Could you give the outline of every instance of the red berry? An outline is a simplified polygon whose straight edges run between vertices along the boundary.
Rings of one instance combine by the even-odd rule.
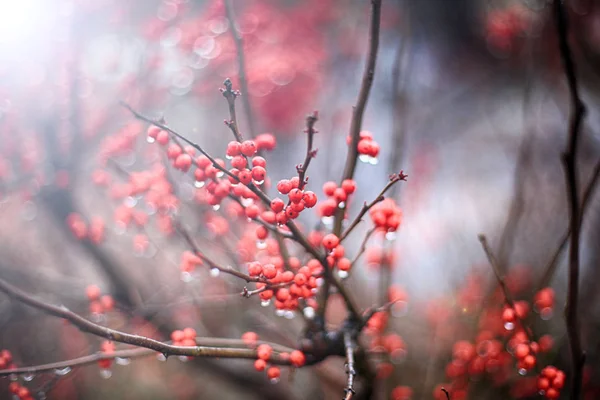
[[[298,350],[295,350],[290,353],[290,361],[294,366],[299,367],[303,366],[305,364],[306,360],[304,353]]]
[[[255,181],[260,182],[264,182],[264,181],[266,177],[266,171],[264,167],[260,166],[256,166],[252,168],[252,176]]]
[[[254,368],[258,371],[264,371],[266,368],[267,364],[265,360],[259,359],[254,362]]]
[[[268,361],[272,354],[273,350],[271,346],[267,344],[260,344],[257,348],[257,354],[258,358],[263,360]]]
[[[347,179],[343,181],[341,186],[347,195],[354,193],[356,189],[356,183],[355,181],[350,179]]]
[[[245,185],[247,185],[251,183],[252,181],[252,175],[250,170],[241,170],[238,175],[238,179],[239,178],[241,183]]]
[[[310,208],[314,207],[316,205],[317,201],[317,196],[314,192],[310,191],[307,191],[303,193],[303,195],[302,199],[304,202],[305,207]]]
[[[245,156],[250,157],[254,155],[257,151],[257,147],[254,141],[250,140],[245,140],[241,145],[241,151]]]
[[[280,180],[277,184],[277,190],[282,194],[288,194],[292,189],[292,183],[288,180]]]
[[[86,289],[86,294],[89,300],[92,301],[97,300],[100,298],[101,292],[100,288],[96,285],[89,285]]]
[[[239,142],[235,141],[230,141],[227,146],[226,153],[228,156],[233,157],[239,155],[241,152],[241,145]]]
[[[259,156],[256,156],[252,158],[252,166],[254,167],[259,166],[265,168],[266,168],[266,161],[263,157]]]
[[[277,275],[277,271],[274,265],[272,264],[265,264],[263,267],[263,275],[268,279],[273,279]]]
[[[289,193],[288,196],[291,202],[295,203],[299,203],[302,200],[303,196],[303,191],[297,188],[293,188]]]
[[[240,155],[236,156],[234,156],[231,161],[231,163],[232,167],[237,168],[235,169],[241,170],[245,169],[247,166],[247,160],[244,156]]]
[[[272,366],[274,367],[270,367],[267,371],[267,377],[271,380],[275,380],[279,379],[281,373],[279,367]]]
[[[177,156],[177,157],[174,164],[176,168],[184,172],[187,172],[191,166],[192,162],[192,159],[190,155],[186,153],[185,153]]]
[[[332,181],[327,181],[323,186],[323,192],[328,196],[333,196],[334,192],[337,187],[337,185],[336,183]]]
[[[285,205],[285,203],[279,198],[275,198],[271,201],[270,205],[271,209],[276,213],[280,212],[284,209]]]
[[[329,234],[328,234],[323,238],[322,243],[325,248],[329,250],[331,250],[336,247],[339,243],[339,239],[335,234],[331,233]]]

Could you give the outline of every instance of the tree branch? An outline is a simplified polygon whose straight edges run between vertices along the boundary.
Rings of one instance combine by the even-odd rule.
[[[347,385],[345,389],[345,395],[344,400],[351,400],[355,393],[354,386],[354,379],[356,375],[354,356],[355,344],[349,332],[344,332],[344,345],[346,353],[346,372],[348,376],[347,381]]]
[[[348,150],[345,167],[342,180],[353,178],[358,156],[358,145],[364,112],[366,108],[367,103],[374,78],[379,42],[380,20],[382,0],[371,0],[368,54],[359,93],[356,104],[353,108],[353,114],[349,133],[351,140]],[[341,231],[346,207],[336,210],[334,222],[334,227],[333,231],[338,237]]]
[[[238,64],[238,73],[241,90],[242,101],[248,125],[250,136],[252,138],[256,137],[256,134],[252,110],[249,98],[249,93],[246,72],[245,54],[243,48],[243,40],[239,32],[236,27],[232,1],[230,0],[226,0],[225,3],[226,16],[230,23],[232,35],[235,44]]]
[[[571,108],[566,149],[562,156],[569,207],[571,235],[569,257],[569,277],[567,299],[565,310],[573,371],[571,389],[571,398],[576,400],[580,398],[582,389],[583,371],[585,356],[582,349],[578,317],[579,273],[579,246],[581,221],[578,191],[576,155],[581,130],[581,126],[586,110],[579,94],[574,62],[568,40],[568,15],[562,0],[554,0],[554,14],[558,37],[560,53],[568,85],[570,96]]]
[[[63,306],[56,306],[36,298],[13,286],[0,278],[0,290],[16,300],[56,317],[66,319],[82,331],[113,341],[146,348],[168,355],[180,355],[196,357],[213,357],[224,358],[257,359],[257,354],[256,350],[245,348],[233,348],[202,346],[177,346],[142,336],[119,331],[96,324],[71,311]],[[289,359],[282,358],[279,354],[274,354],[269,361],[274,364],[289,365]]]

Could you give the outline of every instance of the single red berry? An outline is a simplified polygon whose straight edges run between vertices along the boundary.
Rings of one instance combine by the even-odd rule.
[[[247,185],[251,183],[252,181],[252,175],[250,170],[241,170],[238,175],[238,179],[239,178],[241,183],[245,185]]]
[[[267,377],[271,380],[275,380],[279,379],[281,373],[279,367],[271,366],[267,371]]]
[[[257,239],[261,240],[265,240],[268,236],[268,229],[262,225],[261,225],[257,227],[256,232]]]
[[[323,186],[323,192],[328,196],[333,196],[334,192],[337,187],[337,185],[336,183],[332,181],[327,181]]]
[[[247,166],[247,160],[244,156],[240,155],[239,155],[232,157],[231,163],[232,167],[237,168],[235,169],[241,170],[245,169]]]
[[[304,353],[298,350],[295,350],[290,353],[290,361],[294,366],[299,367],[303,366],[305,364],[306,360]]]
[[[303,194],[302,200],[304,201],[304,204],[306,208],[311,208],[315,206],[317,202],[317,196],[314,192],[310,191],[305,191]]]
[[[295,203],[299,203],[302,200],[304,192],[296,187],[289,192],[288,196],[291,202]]]
[[[229,157],[233,157],[239,155],[241,152],[241,145],[239,142],[235,141],[230,141],[227,146],[226,153]]]
[[[241,151],[245,156],[250,157],[254,155],[257,151],[257,147],[254,141],[250,140],[245,140],[241,145]]]
[[[325,248],[329,250],[331,250],[336,247],[339,243],[339,239],[335,234],[331,233],[329,234],[328,234],[323,238],[322,243]]]
[[[277,190],[282,194],[288,194],[292,189],[292,183],[288,180],[280,180],[277,184]]]
[[[268,279],[273,279],[277,275],[277,271],[274,265],[272,264],[265,264],[263,267],[263,275]]]
[[[271,346],[267,344],[260,344],[257,348],[257,354],[258,358],[263,360],[268,361],[272,354],[273,350]]]
[[[254,362],[254,368],[258,371],[263,371],[265,370],[267,365],[266,361],[262,359],[259,359]]]
[[[279,198],[275,198],[271,201],[270,205],[271,209],[276,213],[280,212],[284,209],[285,205],[284,201]]]
[[[255,181],[260,182],[264,182],[264,181],[266,177],[266,171],[264,167],[260,166],[256,166],[252,168],[252,176]]]
[[[178,155],[176,159],[174,164],[176,168],[184,172],[187,172],[191,166],[192,162],[192,159],[190,155],[186,153],[185,153]]]
[[[170,137],[168,132],[163,130],[162,130],[157,134],[156,141],[157,143],[163,146],[166,146],[169,142]]]
[[[354,180],[350,179],[347,179],[343,181],[341,186],[347,195],[354,193],[356,189],[356,183]]]
[[[100,288],[96,285],[89,285],[86,289],[86,294],[89,300],[92,301],[97,300],[100,298],[101,292]]]
[[[259,156],[256,156],[252,158],[252,166],[254,167],[259,166],[265,168],[266,168],[266,161],[263,157]]]

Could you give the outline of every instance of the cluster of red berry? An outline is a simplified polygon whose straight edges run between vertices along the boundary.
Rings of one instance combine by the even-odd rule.
[[[96,285],[89,285],[86,289],[86,294],[90,302],[89,307],[90,313],[95,314],[103,314],[112,311],[114,308],[115,303],[113,297],[109,295],[101,295],[101,289]]]
[[[349,179],[343,181],[339,188],[336,183],[332,181],[326,182],[323,186],[323,191],[327,198],[319,204],[318,210],[321,217],[330,217],[334,215],[337,208],[344,208],[349,196],[355,192],[356,188],[356,181]]]
[[[115,351],[115,346],[114,342],[110,341],[103,341],[101,344],[101,353],[108,356],[112,355]],[[111,367],[113,359],[107,358],[106,359],[102,359],[98,360],[98,364],[101,369],[103,370],[107,370]]]
[[[265,371],[266,369],[267,377],[272,381],[276,381],[280,378],[281,372],[279,367],[275,366],[269,366],[268,362],[273,354],[273,349],[271,345],[267,344],[257,344],[259,339],[258,335],[254,332],[246,332],[242,335],[242,339],[250,348],[256,348],[257,358],[254,364],[254,368],[258,371]],[[292,366],[297,367],[302,367],[306,362],[306,356],[301,350],[294,350],[288,353],[286,352],[280,352],[278,356],[284,360],[288,359]]]
[[[380,230],[387,232],[395,232],[401,224],[402,218],[402,210],[397,205],[393,198],[385,198],[385,199],[377,203],[369,210],[369,214],[374,225]]]

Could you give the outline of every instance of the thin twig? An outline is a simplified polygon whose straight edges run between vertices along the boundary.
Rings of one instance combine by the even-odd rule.
[[[442,391],[445,393],[446,397],[447,400],[450,400],[451,399],[450,394],[448,390],[444,388],[441,388],[441,392]]]
[[[581,130],[581,126],[586,110],[579,94],[574,62],[568,40],[568,20],[567,11],[562,0],[554,0],[554,13],[558,36],[560,53],[569,89],[571,108],[566,149],[562,156],[569,207],[571,235],[569,257],[569,277],[567,299],[565,310],[568,336],[570,345],[573,373],[572,372],[571,399],[577,400],[581,397],[583,374],[583,368],[585,361],[585,356],[582,349],[578,317],[579,277],[579,246],[581,221],[578,191],[576,155]]]
[[[176,229],[181,235],[191,248],[198,257],[199,257],[209,265],[211,269],[216,269],[221,272],[235,276],[244,280],[247,282],[258,282],[269,283],[265,278],[251,276],[238,271],[231,267],[224,267],[218,264],[206,256],[199,248],[187,230],[179,221],[175,221],[174,225]]]
[[[368,54],[356,105],[354,106],[349,135],[351,139],[348,150],[345,167],[342,180],[353,178],[358,156],[358,145],[364,112],[366,108],[367,103],[374,78],[379,42],[380,20],[382,0],[371,0]],[[342,229],[342,222],[344,218],[345,208],[336,210],[333,233],[339,236]]]
[[[235,105],[235,101],[240,92],[236,90],[233,90],[232,82],[228,77],[224,82],[224,88],[221,88],[220,90],[226,99],[228,103],[230,118],[229,120],[225,120],[225,124],[230,128],[234,136],[238,142],[242,142],[243,138],[239,130],[236,113]]]
[[[313,145],[314,135],[318,132],[314,127],[314,126],[318,119],[318,112],[314,110],[314,112],[306,117],[306,127],[305,132],[307,135],[307,149],[305,159],[303,163],[296,166],[297,171],[299,176],[299,189],[303,189],[307,182],[306,173],[309,166],[311,160],[316,157],[317,149],[313,150]]]
[[[345,395],[344,400],[351,400],[355,393],[354,386],[354,381],[356,374],[354,358],[355,344],[350,333],[348,332],[344,332],[344,344],[346,352],[346,372],[348,376],[347,380],[347,384],[345,390]]]
[[[242,348],[232,348],[201,346],[177,346],[142,336],[127,333],[96,324],[71,311],[63,306],[56,306],[45,302],[15,287],[2,279],[0,279],[0,290],[16,300],[56,317],[66,319],[82,331],[117,342],[128,344],[153,350],[168,355],[178,355],[198,357],[206,357],[252,359],[257,359],[257,353],[254,349]],[[289,360],[282,357],[278,354],[274,354],[269,361],[275,364],[290,365]]]
[[[248,86],[248,82],[246,74],[246,70],[245,55],[243,47],[243,39],[236,27],[233,5],[231,0],[226,0],[225,3],[226,16],[229,21],[233,39],[235,44],[238,64],[238,70],[239,82],[241,89],[242,102],[246,116],[250,138],[256,137],[252,108],[250,103]]]
[[[363,255],[366,250],[366,246],[368,241],[373,234],[377,229],[378,228],[374,227],[367,232],[364,237],[358,252],[354,258],[351,263],[351,266],[354,267],[354,266],[362,255]]]
[[[566,248],[568,243],[571,232],[571,229],[569,225],[561,237],[560,243],[547,264],[546,263],[545,271],[536,290],[536,292],[549,285],[558,265],[558,261],[560,256]],[[592,175],[584,192],[581,206],[580,219],[580,225],[582,224],[584,216],[593,197],[594,191],[600,177],[600,161],[598,161],[595,166]]]
[[[364,203],[362,208],[358,215],[346,230],[340,237],[340,242],[342,242],[362,220],[362,217],[374,206],[385,199],[384,195],[393,185],[400,181],[406,181],[407,176],[401,170],[400,173],[391,175],[388,182],[376,198],[370,203]]]
[[[515,303],[506,284],[505,278],[501,273],[498,264],[498,262],[491,249],[485,235],[479,233],[478,237],[484,251],[493,270],[497,280],[503,292],[506,301],[510,307],[514,310],[516,310]],[[533,336],[529,328],[525,324],[522,320],[520,316],[515,313],[516,319],[520,324],[527,336],[530,343],[533,342]]]

